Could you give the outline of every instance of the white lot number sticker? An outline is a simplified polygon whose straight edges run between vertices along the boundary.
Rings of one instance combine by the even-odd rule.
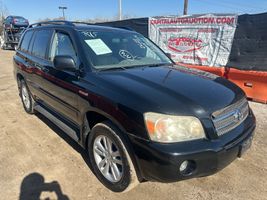
[[[100,39],[91,39],[89,40],[85,40],[85,41],[90,48],[97,54],[95,55],[103,55],[105,54],[112,53],[111,49]]]

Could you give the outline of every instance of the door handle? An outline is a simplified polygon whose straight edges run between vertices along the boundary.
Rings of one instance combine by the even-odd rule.
[[[49,69],[45,68],[43,68],[42,71],[47,73],[48,71],[49,73]]]
[[[34,67],[41,69],[42,68],[38,63],[37,65],[35,62]]]
[[[46,73],[49,72],[49,69],[36,63],[34,65],[35,69],[36,67],[39,71],[40,70]]]

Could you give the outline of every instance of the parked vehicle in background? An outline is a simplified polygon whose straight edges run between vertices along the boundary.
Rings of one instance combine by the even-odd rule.
[[[17,46],[19,42],[21,36],[24,30],[28,27],[29,23],[28,20],[23,17],[19,16],[8,16],[4,21],[1,35],[0,36],[0,47],[3,49],[16,49]]]
[[[27,28],[29,24],[29,21],[23,17],[19,16],[8,16],[4,21],[3,27],[5,28],[3,29],[10,29],[23,28]]]
[[[239,87],[223,78],[201,71],[178,66],[159,48],[148,39],[140,34],[130,30],[90,25],[64,21],[41,22],[30,26],[25,32],[14,57],[14,74],[18,84],[19,92],[25,111],[30,114],[37,112],[41,113],[53,122],[79,144],[88,151],[89,157],[94,173],[103,184],[111,190],[117,192],[128,190],[138,183],[146,180],[150,181],[171,182],[210,175],[220,170],[242,155],[251,145],[254,130],[256,125],[255,118],[244,93]]]

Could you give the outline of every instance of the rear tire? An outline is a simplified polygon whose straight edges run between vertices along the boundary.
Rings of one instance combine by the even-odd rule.
[[[88,151],[91,164],[94,172],[97,177],[101,183],[114,192],[121,192],[129,190],[138,184],[131,184],[134,182],[132,177],[133,171],[135,174],[135,169],[131,169],[135,167],[133,167],[132,162],[123,142],[118,129],[110,122],[106,121],[106,122],[96,124],[92,129],[89,136],[88,143]]]
[[[34,108],[34,101],[29,90],[27,85],[25,81],[25,80],[21,79],[19,84],[20,94],[21,100],[25,111],[29,114],[33,114],[35,113]]]

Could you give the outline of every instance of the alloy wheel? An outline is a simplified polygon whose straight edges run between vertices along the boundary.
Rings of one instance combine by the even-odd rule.
[[[109,137],[103,135],[99,135],[95,140],[93,145],[94,157],[96,163],[99,170],[105,178],[111,182],[115,183],[120,181],[122,177],[123,173],[123,164],[121,154],[118,147],[117,146]]]
[[[21,84],[23,85],[20,87],[22,87],[21,92],[22,99],[24,106],[28,109],[30,109],[30,96],[26,87],[25,84]]]

